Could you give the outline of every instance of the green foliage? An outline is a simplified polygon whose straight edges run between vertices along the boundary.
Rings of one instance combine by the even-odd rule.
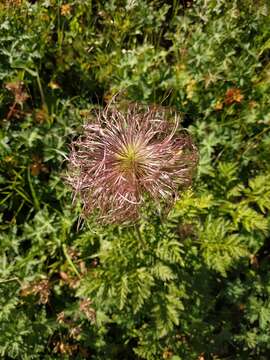
[[[268,359],[270,339],[268,331],[270,319],[269,233],[270,189],[270,119],[269,4],[265,1],[242,0],[150,1],[142,0],[76,1],[47,0],[34,2],[14,0],[0,3],[0,230],[0,357],[10,359],[148,359],[194,360],[203,359]],[[80,207],[72,205],[72,195],[64,183],[66,164],[65,159],[71,139],[80,133],[82,124],[92,116],[91,110],[107,103],[116,92],[120,92],[120,99],[171,106],[181,114],[183,126],[193,135],[200,151],[200,163],[193,187],[184,192],[168,215],[160,214],[150,207],[139,223],[126,227],[102,226],[92,218],[81,224]]]

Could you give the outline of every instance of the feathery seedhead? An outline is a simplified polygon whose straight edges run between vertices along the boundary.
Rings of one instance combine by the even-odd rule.
[[[161,107],[150,107],[144,108],[136,104],[131,104],[125,112],[119,110],[111,105],[107,107],[96,115],[96,121],[85,124],[83,134],[71,144],[71,152],[69,158],[69,167],[67,181],[72,187],[74,191],[74,199],[81,198],[83,205],[83,214],[87,216],[97,210],[101,220],[111,223],[121,223],[139,218],[141,208],[146,199],[151,199],[161,207],[170,207],[178,196],[180,190],[191,183],[192,177],[197,164],[198,156],[197,150],[190,136],[186,131],[178,129],[179,122],[176,113],[173,120],[168,119],[168,111]]]

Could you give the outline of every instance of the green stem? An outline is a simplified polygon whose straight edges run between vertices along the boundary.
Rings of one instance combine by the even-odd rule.
[[[39,201],[36,195],[36,194],[31,178],[30,166],[28,166],[28,171],[27,175],[28,177],[28,181],[30,189],[34,204],[34,207],[36,211],[40,210],[40,206]]]
[[[134,225],[135,229],[139,242],[143,247],[144,249],[146,246],[146,244],[142,236],[139,225],[137,224]]]
[[[40,93],[42,104],[45,108],[46,106],[45,96],[44,94],[41,82],[39,75],[38,70],[36,70],[36,74],[37,82]]]
[[[81,277],[77,269],[72,261],[72,260],[68,254],[66,247],[66,246],[64,243],[62,246],[63,252],[65,256],[67,261],[73,270],[76,275],[77,275],[80,279]]]
[[[18,278],[16,277],[12,277],[14,278],[6,279],[0,279],[0,284],[5,283],[12,282],[13,281],[17,281],[20,285],[21,287],[22,285],[22,284]]]

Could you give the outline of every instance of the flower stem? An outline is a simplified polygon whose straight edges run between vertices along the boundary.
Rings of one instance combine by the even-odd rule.
[[[140,226],[137,224],[134,225],[134,226],[137,236],[139,242],[142,246],[144,249],[146,246],[146,244],[143,238],[140,230]]]
[[[71,259],[67,251],[66,246],[64,243],[62,246],[63,252],[65,256],[67,261],[73,270],[76,275],[77,275],[80,279],[81,277],[77,269]]]

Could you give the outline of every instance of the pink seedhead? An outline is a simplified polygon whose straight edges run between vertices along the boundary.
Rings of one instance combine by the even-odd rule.
[[[74,199],[80,197],[83,204],[83,212],[85,216],[97,210],[100,218],[106,222],[120,223],[139,218],[141,207],[146,200],[152,199],[161,207],[172,205],[182,188],[190,184],[194,170],[196,166],[198,157],[196,148],[186,131],[178,131],[178,120],[175,113],[173,121],[168,119],[167,112],[163,107],[153,107],[143,108],[138,105],[131,104],[125,112],[121,112],[111,105],[106,108],[101,112],[97,114],[96,121],[85,125],[83,134],[71,144],[71,152],[69,158],[69,169],[67,180],[74,190]]]

